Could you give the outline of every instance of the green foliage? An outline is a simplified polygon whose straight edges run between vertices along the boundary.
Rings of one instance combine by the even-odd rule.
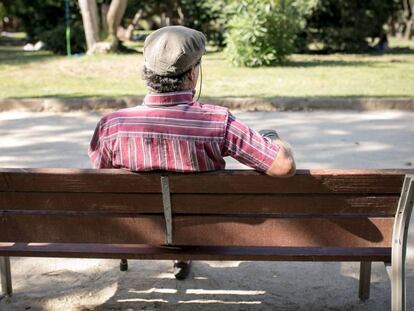
[[[231,16],[227,25],[226,42],[226,54],[233,64],[240,66],[255,67],[272,65],[282,63],[288,55],[294,51],[296,35],[304,25],[304,16],[312,7],[312,1],[302,0],[274,0],[266,1],[244,0],[240,2],[234,0],[226,9],[225,15]]]
[[[39,34],[39,39],[46,44],[46,48],[56,54],[60,54],[64,55],[67,53],[66,46],[66,27],[64,24],[60,24],[51,30],[47,30]],[[71,26],[71,50],[73,54],[78,53],[82,53],[86,51],[86,44],[84,32],[82,23],[79,21],[74,21]]]
[[[160,24],[162,12],[169,18],[171,25],[183,25],[203,32],[207,37],[210,44],[217,45],[223,45],[223,30],[222,25],[217,22],[221,15],[224,7],[230,0],[205,0],[201,1],[197,0],[149,0],[145,1],[137,0],[129,0],[125,15],[125,20],[130,21],[139,8],[143,10],[143,14],[142,19],[146,19],[146,25],[150,25],[154,29],[163,26]]]
[[[8,14],[19,18],[20,22],[30,41],[34,41],[41,40],[45,42],[48,49],[56,53],[62,54],[66,54],[65,37],[65,1],[61,0],[6,0],[5,4]],[[83,29],[81,25],[81,18],[77,0],[70,0],[71,20],[71,44],[74,52],[81,52],[85,51]]]
[[[306,31],[302,35],[305,45],[314,44],[321,44],[323,49],[327,51],[345,51],[352,52],[365,51],[369,48],[369,43],[368,39],[373,40],[380,37],[384,32],[384,26],[395,9],[395,0],[318,0],[317,5],[312,15],[308,18]]]
[[[223,36],[221,27],[217,27],[216,21],[219,17],[221,12],[220,10],[221,6],[227,1],[207,0],[202,1],[196,0],[180,0],[179,5],[181,6],[183,13],[185,17],[184,22],[184,26],[190,27],[201,31],[206,35],[209,42],[214,45],[222,45],[223,41]]]

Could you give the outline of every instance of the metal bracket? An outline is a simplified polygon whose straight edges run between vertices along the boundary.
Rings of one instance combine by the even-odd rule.
[[[163,204],[164,214],[166,226],[166,244],[170,245],[170,243],[171,245],[173,240],[172,229],[172,218],[171,197],[170,192],[169,181],[168,176],[161,176],[161,185]]]
[[[406,310],[406,281],[405,270],[408,233],[408,229],[414,204],[414,175],[406,175],[404,182],[394,223],[392,245],[391,278],[392,300],[391,298],[392,311],[402,311]]]

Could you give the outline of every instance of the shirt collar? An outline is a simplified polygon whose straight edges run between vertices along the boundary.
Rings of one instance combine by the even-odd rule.
[[[144,99],[144,103],[143,104],[147,106],[171,106],[181,104],[188,104],[193,102],[193,93],[190,91],[179,91],[181,92],[159,93],[147,94]]]

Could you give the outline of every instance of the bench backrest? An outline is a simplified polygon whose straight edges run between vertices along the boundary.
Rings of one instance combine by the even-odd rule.
[[[295,177],[287,179],[272,178],[252,171],[224,171],[194,174],[156,173],[132,173],[122,170],[40,169],[0,169],[0,242],[79,243],[100,243],[161,245],[165,243],[166,227],[160,181],[161,176],[168,176],[172,213],[172,245],[230,246],[335,247],[378,248],[390,247],[395,215],[405,174],[413,174],[414,170],[300,170]]]

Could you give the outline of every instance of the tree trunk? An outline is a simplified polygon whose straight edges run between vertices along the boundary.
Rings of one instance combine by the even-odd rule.
[[[81,11],[84,28],[87,46],[88,54],[93,53],[94,48],[99,39],[99,24],[98,11],[97,7],[96,0],[79,0],[79,4]]]
[[[412,36],[414,25],[414,17],[410,17],[412,18],[406,22],[406,27],[404,35],[404,39],[406,40],[410,40]]]
[[[129,24],[125,32],[125,37],[127,40],[131,40],[133,33],[133,31],[136,27],[143,13],[143,10],[141,9],[139,9],[136,13],[130,25]]]
[[[177,8],[177,12],[179,17],[179,23],[180,25],[184,25],[185,21],[185,16],[181,7],[182,6],[178,6]]]
[[[404,39],[408,40],[411,38],[414,25],[414,0],[404,0],[403,3],[404,12],[405,24],[404,35]]]
[[[117,34],[117,30],[122,20],[122,18],[125,12],[127,4],[127,0],[112,0],[109,9],[107,16],[108,32],[108,38],[109,36],[111,50],[116,50],[116,49],[118,45],[119,41],[116,34]]]

